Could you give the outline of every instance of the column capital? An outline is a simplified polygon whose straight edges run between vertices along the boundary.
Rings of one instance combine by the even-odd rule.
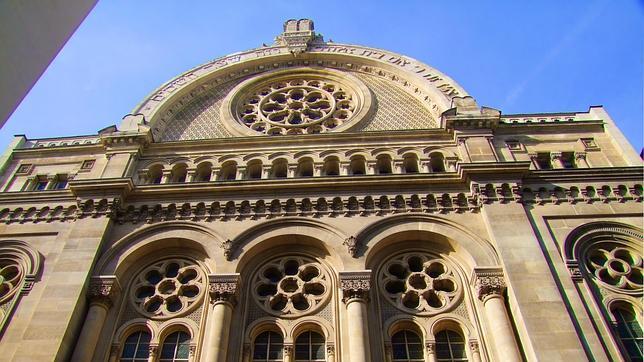
[[[434,341],[426,341],[425,344],[426,353],[429,355],[434,354],[435,354],[436,344]]]
[[[335,354],[335,347],[333,343],[329,343],[329,341],[326,345],[326,352],[327,356],[334,356]]]
[[[284,359],[287,359],[287,357],[290,361],[290,357],[293,355],[293,345],[289,344],[284,344],[283,347],[283,351]]]
[[[240,275],[237,273],[233,273],[229,274],[212,274],[208,276],[209,284],[209,293],[213,304],[222,303],[227,303],[233,306],[236,304],[238,290],[240,282]]]
[[[370,288],[371,286],[371,270],[362,270],[360,271],[345,271],[339,272],[340,286],[343,293],[343,302],[348,303],[353,300],[367,302]]]
[[[562,152],[550,152],[551,161],[552,160],[558,160],[562,158]]]
[[[501,296],[506,286],[503,270],[500,268],[474,268],[472,279],[477,295],[480,300],[484,301],[491,297]]]
[[[479,346],[478,341],[477,341],[471,340],[473,341],[469,341],[469,345],[470,349],[473,353],[475,353],[479,352]]]
[[[120,291],[120,286],[116,277],[117,276],[95,276],[91,277],[87,295],[88,298],[92,304],[99,304],[109,309],[112,305],[112,300],[116,294]]]

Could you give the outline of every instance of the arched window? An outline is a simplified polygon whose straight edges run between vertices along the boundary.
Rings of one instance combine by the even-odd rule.
[[[120,359],[121,362],[147,362],[149,355],[149,345],[151,338],[150,334],[144,331],[140,331],[131,334],[125,341],[122,351]]]
[[[643,361],[643,348],[644,340],[642,330],[635,313],[632,309],[632,307],[628,308],[624,306],[619,306],[612,309],[613,325],[616,337],[621,343],[624,354],[626,356],[632,361]]]
[[[234,161],[228,161],[223,164],[219,178],[219,179],[223,181],[234,180],[236,179],[237,169],[237,163]]]
[[[308,157],[306,157],[299,160],[297,170],[297,176],[302,177],[312,177],[314,173],[314,164],[312,159]]]
[[[437,361],[467,361],[467,357],[465,349],[465,345],[463,337],[457,332],[450,330],[444,330],[436,334],[436,353]]]
[[[445,172],[445,169],[444,158],[442,154],[438,152],[437,152],[430,154],[430,164],[431,172]]]
[[[379,155],[377,158],[376,167],[378,174],[391,174],[392,172],[392,161],[390,156],[386,154],[382,155]]]
[[[160,184],[162,180],[163,167],[160,165],[155,165],[149,169],[147,177],[147,182],[150,184]]]
[[[365,161],[364,157],[360,156],[355,156],[351,159],[350,164],[350,169],[351,175],[365,175],[366,173],[366,168]]]
[[[180,331],[171,334],[165,339],[162,345],[159,361],[162,362],[187,362],[189,358],[190,337],[187,333]]]
[[[312,361],[325,361],[325,354],[324,347],[325,341],[323,336],[318,333],[308,331],[299,335],[295,343],[295,361],[309,362]]]
[[[212,167],[211,163],[207,162],[202,162],[204,163],[199,164],[196,170],[195,178],[194,181],[197,182],[207,182],[211,180],[212,171]]]
[[[408,330],[404,330],[394,334],[391,338],[393,361],[424,361],[423,345],[419,336],[415,332]]]
[[[405,172],[406,173],[417,173],[419,172],[418,165],[418,156],[412,153],[410,154],[406,154],[403,159],[403,164]]]
[[[171,179],[173,183],[181,183],[186,181],[187,171],[187,166],[184,164],[179,164],[174,167],[173,168],[171,172]]]
[[[272,178],[286,178],[288,174],[288,164],[286,160],[284,159],[278,159],[273,162],[271,173]]]
[[[255,339],[253,349],[253,362],[268,361],[282,361],[283,338],[280,334],[270,331],[259,334]]]
[[[259,160],[252,160],[248,162],[247,167],[247,178],[250,179],[261,179],[262,177],[262,167],[263,169],[262,162]]]
[[[337,176],[340,174],[339,167],[339,161],[337,157],[334,157],[330,156],[325,159],[323,169],[323,175],[328,176]]]

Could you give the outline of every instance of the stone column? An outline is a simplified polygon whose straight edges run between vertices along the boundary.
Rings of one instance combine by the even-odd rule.
[[[244,166],[237,166],[236,171],[235,180],[242,180],[246,178],[246,167]]]
[[[404,165],[402,161],[394,161],[393,164],[393,170],[392,170],[394,174],[403,174],[405,170],[404,169]]]
[[[335,349],[334,344],[328,343],[326,345],[326,361],[329,362],[334,362],[336,361],[335,356]]]
[[[426,342],[425,345],[425,350],[426,352],[425,357],[425,361],[428,362],[436,362],[436,351],[435,353],[436,347],[435,342]]]
[[[313,176],[315,177],[319,177],[322,175],[322,171],[324,167],[324,163],[323,163],[318,162],[314,163],[314,171]]]
[[[57,179],[57,176],[55,175],[47,175],[47,184],[45,188],[45,190],[49,190],[53,189]]]
[[[211,181],[215,181],[219,180],[219,176],[221,172],[221,168],[219,167],[213,167],[211,171]]]
[[[242,362],[250,362],[251,360],[251,346],[249,343],[245,343],[243,347],[242,358]]]
[[[109,362],[116,362],[119,360],[120,354],[120,349],[118,344],[115,344],[111,346],[110,351]]]
[[[289,344],[284,344],[283,349],[283,362],[293,362],[293,346]]]
[[[289,164],[287,168],[287,178],[294,178],[296,174],[297,168],[297,164]]]
[[[497,356],[500,361],[521,361],[522,358],[516,342],[510,321],[506,310],[502,293],[505,290],[506,286],[502,270],[495,268],[491,269],[474,269],[474,279],[477,296],[483,303],[485,313],[491,336],[494,342],[496,348]]]
[[[479,347],[479,345],[477,341],[470,341],[469,344],[473,362],[481,362],[480,352]]]
[[[166,184],[171,182],[171,170],[163,170],[162,173],[161,184]]]
[[[588,168],[590,167],[587,161],[587,156],[586,152],[576,152],[574,153],[576,165],[579,168]]]
[[[376,161],[366,161],[366,173],[367,175],[371,175],[376,174]]]
[[[217,275],[209,275],[209,291],[212,306],[208,318],[207,337],[207,341],[204,352],[204,361],[225,362],[227,359],[227,354],[230,332],[230,327],[233,309],[236,303],[237,291],[239,280],[239,274],[221,274]]]
[[[551,158],[551,163],[553,168],[556,169],[560,169],[564,168],[562,161],[562,153],[560,152],[553,152],[550,154]]]
[[[159,351],[159,346],[155,344],[151,344],[149,345],[148,354],[148,362],[155,362]]]
[[[196,169],[188,169],[187,171],[186,180],[185,182],[191,183],[189,182],[194,182],[195,177],[197,172]]]
[[[348,344],[349,348],[350,362],[371,362],[368,324],[367,307],[369,296],[371,272],[370,270],[361,271],[341,272],[339,273],[341,288],[343,295],[343,301],[346,305],[346,310],[348,329]]]
[[[92,360],[107,314],[112,305],[112,298],[119,288],[116,277],[111,276],[109,277],[92,277],[87,295],[90,301],[89,308],[80,334],[76,343],[75,349],[72,356],[71,361],[88,361]]]

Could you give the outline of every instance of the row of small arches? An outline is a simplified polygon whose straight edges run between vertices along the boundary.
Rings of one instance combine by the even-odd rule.
[[[278,157],[269,162],[265,159],[255,158],[250,159],[243,163],[239,160],[229,160],[216,167],[209,161],[203,161],[194,168],[190,168],[186,162],[177,162],[168,170],[165,165],[159,163],[153,164],[139,173],[139,183],[146,184],[221,181],[264,179],[274,179],[300,177],[305,177],[378,174],[379,175],[446,172],[445,158],[442,153],[438,152],[431,153],[428,159],[420,162],[417,153],[406,153],[400,160],[394,160],[389,153],[380,154],[374,159],[368,159],[362,154],[353,155],[347,161],[341,161],[338,156],[329,156],[320,161],[315,161],[311,156],[299,157],[295,163],[283,157]]]

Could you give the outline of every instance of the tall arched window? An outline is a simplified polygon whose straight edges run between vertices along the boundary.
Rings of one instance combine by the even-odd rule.
[[[615,333],[615,335],[621,343],[624,354],[626,356],[632,361],[642,361],[644,340],[642,330],[636,315],[631,306],[619,306],[612,309],[611,313],[613,317],[613,326]]]
[[[187,362],[189,358],[190,340],[189,334],[179,331],[171,334],[165,339],[162,345],[159,361],[162,362]]]
[[[162,180],[163,166],[159,165],[155,165],[151,167],[150,166],[147,177],[147,182],[150,184],[160,184]]]
[[[300,334],[296,340],[295,347],[295,361],[309,362],[314,361],[325,361],[325,354],[324,347],[325,341],[323,336],[318,333],[308,331]]]
[[[123,347],[120,359],[121,362],[147,362],[149,357],[149,345],[151,337],[149,333],[144,331],[140,331],[131,334],[126,340]]]
[[[196,182],[207,182],[211,180],[212,170],[212,164],[209,162],[203,162],[197,166],[195,177],[194,180]]]
[[[269,331],[259,334],[255,339],[253,349],[253,362],[268,361],[282,361],[283,337],[278,333]]]
[[[424,357],[423,346],[420,337],[416,333],[409,330],[404,330],[394,334],[391,338],[393,361],[424,361]]]
[[[467,357],[465,349],[465,345],[463,337],[457,332],[450,330],[444,330],[436,334],[436,353],[437,361],[447,361],[451,362],[456,361],[467,361]]]

